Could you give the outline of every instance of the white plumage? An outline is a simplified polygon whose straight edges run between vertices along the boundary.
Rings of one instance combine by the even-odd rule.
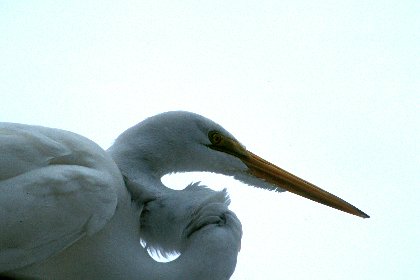
[[[248,184],[268,189],[287,190],[350,213],[364,217],[369,217],[353,206],[305,181],[265,161],[248,151],[230,134],[219,125],[199,115],[186,112],[169,112],[152,117],[125,131],[107,152],[91,141],[79,135],[63,130],[9,123],[0,123],[0,274],[18,278],[23,277],[47,279],[228,279],[234,270],[242,234],[241,225],[235,214],[228,209],[229,200],[225,191],[216,192],[194,183],[181,191],[174,191],[164,186],[159,178],[170,172],[209,171],[231,176]],[[181,251],[180,257],[167,264],[155,262],[139,244],[140,237],[146,242],[148,247],[164,252]]]
[[[0,266],[1,272],[17,269],[44,259],[61,251],[86,235],[91,236],[103,228],[114,215],[118,199],[123,193],[123,181],[118,168],[109,155],[98,146],[84,137],[65,131],[40,127],[6,123],[1,123],[0,128],[0,152],[1,156],[0,165],[0,207],[1,237]]]

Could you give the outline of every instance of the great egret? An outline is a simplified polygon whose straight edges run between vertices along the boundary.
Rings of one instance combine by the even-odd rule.
[[[283,170],[248,151],[228,132],[219,125],[199,115],[187,112],[178,111],[164,113],[147,119],[122,133],[107,152],[88,139],[68,131],[13,123],[0,123],[0,273],[9,277],[51,279],[228,279],[234,271],[242,234],[241,225],[234,213],[228,210],[229,200],[225,191],[217,192],[194,183],[181,191],[170,190],[161,183],[161,176],[172,172],[209,171],[231,176],[247,184],[271,190],[287,190],[307,198],[364,218],[369,216],[341,199]],[[158,263],[153,260],[139,243],[140,237],[146,242],[147,246],[164,252],[179,251],[181,256],[170,263]]]

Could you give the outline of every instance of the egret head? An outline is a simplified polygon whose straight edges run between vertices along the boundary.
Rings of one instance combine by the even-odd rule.
[[[159,179],[166,174],[174,172],[206,171],[224,174],[250,185],[270,190],[289,191],[301,196],[345,212],[365,218],[370,216],[343,200],[261,158],[249,151],[231,134],[218,124],[206,118],[194,113],[179,111],[160,114],[149,118],[124,132],[116,141],[114,146],[109,149],[117,163],[123,171],[130,166],[138,169],[147,170],[147,176],[151,174]],[[146,176],[144,172],[142,176]]]

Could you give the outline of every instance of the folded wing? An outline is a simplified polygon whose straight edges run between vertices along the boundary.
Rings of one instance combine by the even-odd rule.
[[[116,208],[119,188],[124,188],[124,184],[120,173],[116,165],[106,152],[93,142],[79,135],[65,131],[34,126],[6,123],[0,123],[0,273],[29,265],[43,260],[63,250],[85,236],[94,234],[103,228],[112,217]]]

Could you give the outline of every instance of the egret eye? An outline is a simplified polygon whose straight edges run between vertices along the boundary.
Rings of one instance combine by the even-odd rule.
[[[220,133],[213,131],[209,133],[209,139],[213,145],[218,145],[222,142],[223,138],[223,137]]]

